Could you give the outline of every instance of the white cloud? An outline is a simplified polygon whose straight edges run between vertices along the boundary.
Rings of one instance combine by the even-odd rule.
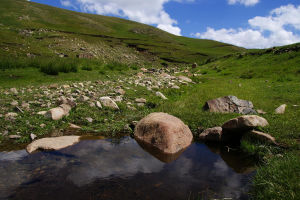
[[[293,5],[285,5],[287,6],[282,6],[271,11],[269,15],[265,17],[258,16],[248,20],[249,28],[241,29],[243,28],[235,29],[222,29],[216,30],[212,28],[208,27],[206,32],[202,33],[198,33],[192,34],[192,36],[203,39],[211,39],[244,47],[249,48],[268,48],[268,47],[284,45],[300,42],[300,36],[297,32],[299,33],[300,29],[300,4],[298,7]]]
[[[61,0],[60,2],[63,6],[67,7],[71,7],[75,9],[77,9],[77,7],[69,0]]]
[[[181,35],[181,29],[179,27],[173,26],[169,24],[158,24],[158,25],[157,27],[162,30],[166,31],[175,35],[179,35],[177,36]]]
[[[195,0],[142,0],[144,1],[138,0],[75,0],[75,5],[78,5],[82,11],[104,15],[110,14],[122,17],[126,17],[132,20],[143,23],[148,24],[157,25],[157,27],[161,29],[176,35],[181,35],[181,29],[177,25],[177,21],[171,18],[169,14],[164,10],[164,4],[171,1],[175,1],[181,3],[188,2],[192,2]],[[71,4],[70,0],[62,0],[61,3],[65,2],[65,7],[67,4]]]
[[[257,2],[258,4],[260,0],[228,0],[228,3],[231,5],[233,5],[238,3],[242,4],[246,6],[252,6],[257,4]]]

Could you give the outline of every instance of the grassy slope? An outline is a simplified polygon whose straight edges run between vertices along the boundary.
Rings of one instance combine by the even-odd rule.
[[[256,109],[262,109],[268,113],[262,116],[269,120],[270,126],[262,130],[276,137],[279,143],[287,147],[286,149],[280,148],[246,140],[242,142],[242,147],[248,152],[259,156],[263,164],[258,170],[253,182],[253,199],[299,199],[300,162],[299,158],[300,108],[292,105],[300,105],[300,51],[287,51],[296,44],[292,46],[277,48],[283,52],[278,54],[273,51],[259,50],[251,50],[246,54],[236,55],[215,60],[196,69],[189,69],[189,73],[202,73],[202,76],[192,77],[197,84],[182,86],[180,90],[165,89],[161,91],[170,99],[162,102],[153,92],[141,87],[135,87],[126,91],[125,98],[132,101],[137,97],[145,97],[150,104],[156,106],[142,107],[135,112],[126,109],[125,103],[120,103],[121,111],[117,112],[106,110],[100,113],[86,105],[81,105],[65,119],[55,122],[25,112],[24,116],[18,118],[17,123],[9,124],[1,119],[3,125],[11,127],[13,133],[19,132],[23,135],[19,142],[28,142],[28,133],[33,130],[40,138],[54,127],[59,128],[65,128],[68,121],[80,125],[87,131],[96,130],[103,132],[118,133],[125,125],[133,120],[138,120],[150,112],[159,111],[167,112],[180,118],[189,125],[195,135],[199,126],[206,128],[220,125],[238,114],[215,114],[204,112],[202,107],[207,100],[231,94],[243,99],[251,100],[254,104]],[[38,17],[41,10],[46,9],[45,16],[49,16],[51,12],[57,11],[59,9],[22,1],[9,1],[3,0],[0,9],[1,23],[6,26],[0,26],[1,45],[8,43],[29,44],[33,50],[49,56],[53,55],[52,49],[49,50],[42,45],[54,43],[52,36],[71,38],[79,38],[83,41],[93,43],[99,40],[109,45],[125,45],[134,43],[146,48],[162,58],[175,59],[179,61],[192,62],[197,61],[201,63],[209,57],[213,58],[234,52],[236,48],[231,46],[218,47],[222,44],[216,42],[190,39],[171,35],[148,26],[115,18],[82,14],[61,10],[55,19],[48,17],[42,18]],[[137,73],[136,69],[123,72],[108,71],[100,75],[95,68],[92,72],[82,71],[54,76],[43,75],[37,69],[11,69],[0,73],[0,87],[22,87],[32,85],[38,86],[57,82],[61,83],[88,80],[116,80],[123,77],[129,77]],[[75,34],[68,34],[59,32],[45,33],[47,37],[40,43],[33,37],[22,37],[15,31],[17,27],[25,28],[30,26],[50,29],[89,34],[101,34],[110,36],[109,40],[105,38]],[[274,109],[284,103],[288,105],[285,115],[274,115]],[[16,20],[21,13],[30,16],[30,22]],[[12,97],[2,94],[0,98],[7,107]],[[14,49],[16,53],[22,55],[26,52],[11,44],[10,48]],[[92,116],[96,123],[87,124],[83,118]],[[4,13],[1,8],[11,6],[12,13]],[[208,56],[189,56],[196,53],[210,54]],[[35,126],[28,128],[26,120]],[[38,126],[42,123],[46,123],[45,129]],[[21,11],[17,9],[16,4],[24,8]],[[8,53],[1,50],[1,55],[8,55]],[[136,34],[129,30],[133,30],[144,34]],[[174,47],[179,50],[173,52]],[[86,22],[80,25],[75,23]],[[9,26],[13,29],[5,29]],[[129,86],[123,83],[124,87]],[[66,21],[61,20],[66,17]]]
[[[28,53],[45,56],[53,56],[54,52],[67,54],[72,57],[75,57],[76,53],[80,53],[79,47],[86,47],[88,51],[101,58],[112,59],[109,54],[119,55],[117,54],[147,54],[143,56],[152,57],[158,56],[163,61],[191,63],[196,62],[201,63],[207,59],[243,51],[244,49],[218,42],[207,40],[201,40],[175,36],[150,26],[118,18],[80,13],[61,9],[22,0],[2,0],[0,3],[0,44],[1,48],[0,55],[14,54],[19,55],[25,55]],[[23,30],[32,30],[31,34]],[[143,53],[136,53],[136,49]],[[7,51],[3,50],[6,48],[10,49]],[[51,43],[52,47],[48,48]]]

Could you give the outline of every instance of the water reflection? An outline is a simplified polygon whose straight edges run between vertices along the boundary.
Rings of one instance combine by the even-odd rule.
[[[230,197],[236,199],[242,199],[246,198],[245,194],[248,188],[248,184],[251,174],[239,174],[239,168],[238,163],[245,163],[245,158],[221,150],[214,147],[209,149],[205,144],[193,143],[189,148],[177,155],[161,155],[147,146],[145,152],[136,141],[127,137],[118,141],[104,140],[85,140],[71,147],[55,152],[41,152],[29,155],[24,151],[5,153],[0,153],[0,199],[81,199],[191,199],[200,197],[204,199]],[[146,146],[141,144],[142,148]]]

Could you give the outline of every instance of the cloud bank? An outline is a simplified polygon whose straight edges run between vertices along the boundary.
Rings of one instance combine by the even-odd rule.
[[[142,23],[155,25],[159,28],[175,35],[181,35],[181,29],[176,25],[178,24],[176,20],[170,17],[170,15],[164,10],[164,6],[167,2],[174,1],[182,3],[187,2],[191,2],[195,0],[142,0],[144,1],[138,0],[76,0],[73,5],[70,0],[61,0],[61,5],[68,7],[73,7],[78,6],[81,10],[85,12],[94,13],[102,15],[107,15],[111,14],[116,16],[125,17],[131,20],[137,21]]]
[[[239,4],[237,3],[247,6],[253,6],[257,4],[257,2],[258,4],[260,0],[227,0],[229,5]]]
[[[289,4],[289,5],[279,7],[271,11],[268,16],[263,17],[259,16],[253,18],[248,20],[249,28],[227,29],[225,28],[217,30],[208,26],[206,32],[200,33],[193,33],[192,36],[203,39],[210,39],[232,44],[248,48],[268,48],[273,46],[277,46],[300,42],[300,5],[297,6]]]

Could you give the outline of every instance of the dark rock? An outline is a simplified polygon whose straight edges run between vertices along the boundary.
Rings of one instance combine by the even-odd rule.
[[[223,97],[207,101],[204,107],[204,110],[209,110],[210,112],[225,113],[238,113],[246,115],[247,114],[256,114],[256,112],[253,108],[253,105],[251,101],[241,100],[234,96],[227,96]]]

